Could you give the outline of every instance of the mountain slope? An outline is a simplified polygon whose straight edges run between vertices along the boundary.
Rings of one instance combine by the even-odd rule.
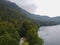
[[[59,24],[60,24],[60,16],[55,17],[51,18],[51,21],[53,21]]]
[[[25,40],[24,45],[25,45],[27,41],[28,45],[43,45],[43,41],[40,37],[39,39],[38,32],[38,25],[35,24],[37,23],[33,23],[35,22],[29,19],[29,18],[24,15],[26,15],[25,12],[23,14],[22,10],[24,10],[20,8],[15,4],[10,2],[6,0],[7,1],[3,0],[0,0],[0,45],[19,45],[19,42],[22,37],[27,39]],[[19,12],[18,10],[16,10],[19,8]],[[30,39],[30,37],[31,37],[31,38]],[[33,40],[33,41],[32,42],[32,40]],[[18,8],[17,8],[17,7],[18,7]]]
[[[54,19],[47,16],[39,16],[39,15],[31,14],[18,6],[16,4],[9,1],[6,1],[4,0],[4,1],[0,0],[0,6],[2,4],[4,6],[8,7],[8,8],[10,8],[11,10],[19,12],[21,14],[25,17],[32,21],[32,22],[37,23],[38,25],[41,25],[41,26],[47,26],[47,25],[56,25],[56,24],[60,24],[60,22],[58,22],[58,19],[57,22],[56,21],[54,21],[55,19],[53,20]],[[3,4],[4,4],[4,5]]]

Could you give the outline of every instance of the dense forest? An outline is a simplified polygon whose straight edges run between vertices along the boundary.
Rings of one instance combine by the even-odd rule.
[[[39,25],[38,25],[25,16],[18,11],[17,11],[14,9],[10,8],[4,4],[2,3],[0,3],[0,45],[21,45],[19,43],[21,38],[23,38],[21,37],[25,38],[25,40],[23,44],[24,45],[43,45],[43,41],[38,35],[38,33]]]

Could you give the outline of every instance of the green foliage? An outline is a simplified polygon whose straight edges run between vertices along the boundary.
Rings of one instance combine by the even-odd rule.
[[[14,24],[12,23],[7,22],[3,21],[1,21],[0,24],[0,40],[1,38],[0,43],[1,45],[5,44],[6,45],[19,45],[20,36],[21,37],[26,37],[27,41],[26,43],[25,41],[23,45],[42,45],[43,42],[41,38],[38,38],[38,29],[37,25],[34,24],[29,21],[24,21],[19,24],[18,25],[17,21],[14,21]]]
[[[38,25],[35,25],[37,24],[32,22],[34,21],[31,21],[27,18],[17,11],[16,10],[12,10],[12,9],[3,5],[2,7],[2,4],[0,4],[1,5],[0,8],[0,45],[19,45],[19,41],[21,37],[25,37],[27,40],[27,42],[23,42],[25,43],[22,45],[42,45],[43,42],[41,38],[38,37]]]
[[[15,29],[13,25],[11,24],[2,22],[1,24],[0,22],[0,45],[19,45],[19,41],[20,37],[18,33]]]
[[[29,45],[29,43],[28,42],[24,42],[23,45]]]
[[[34,44],[39,45],[41,44],[42,45],[43,42],[41,38],[39,42],[38,33],[38,29],[36,25],[32,24],[32,26],[31,24],[28,30],[26,36],[27,34],[27,38],[30,44],[28,45],[36,45]]]

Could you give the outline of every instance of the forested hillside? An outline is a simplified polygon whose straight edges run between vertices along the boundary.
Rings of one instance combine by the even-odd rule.
[[[40,27],[37,24],[30,20],[29,18],[27,18],[26,16],[24,16],[24,14],[21,13],[20,12],[10,6],[10,3],[11,3],[11,5],[13,4],[10,2],[9,4],[8,3],[9,1],[5,1],[5,0],[2,1],[2,0],[0,0],[0,45],[19,45],[20,39],[23,37],[23,38],[26,38],[26,39],[23,45],[27,45],[25,44],[27,41],[28,45],[43,45],[43,40],[41,38],[38,37],[38,28]],[[8,4],[8,5],[7,5]]]

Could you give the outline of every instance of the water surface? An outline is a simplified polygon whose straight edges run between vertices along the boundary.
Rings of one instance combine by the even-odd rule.
[[[40,27],[39,31],[40,29],[39,33],[38,31],[39,36],[43,38],[44,40],[44,45],[60,45],[60,25],[55,25],[57,26],[52,26]]]

